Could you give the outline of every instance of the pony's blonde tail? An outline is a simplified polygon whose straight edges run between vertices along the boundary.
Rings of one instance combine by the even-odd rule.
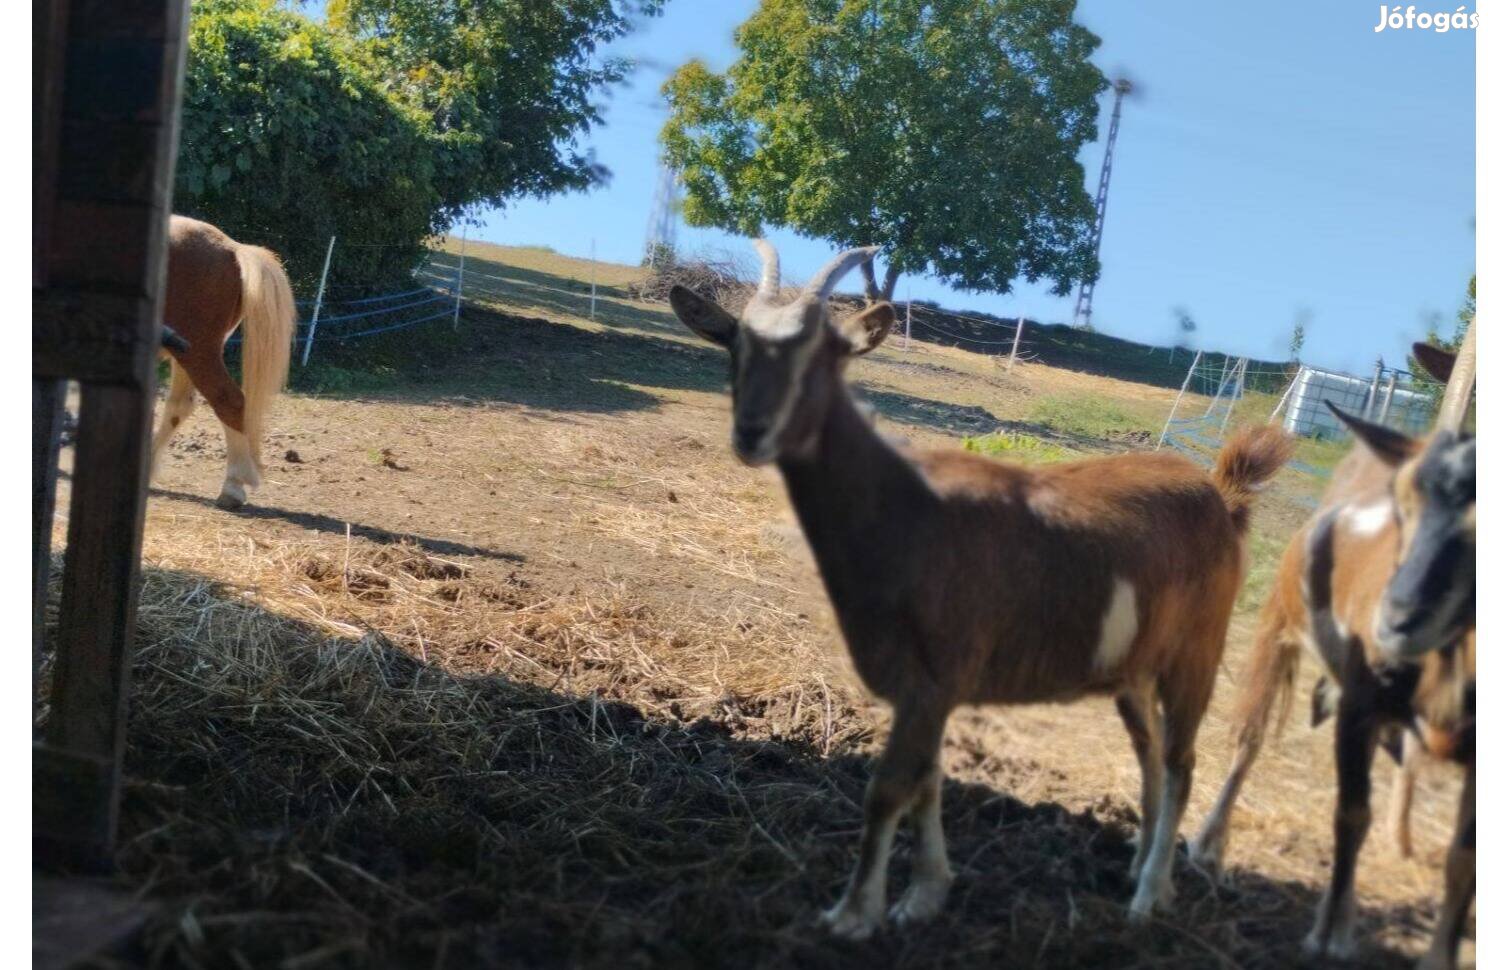
[[[243,335],[242,382],[245,400],[243,429],[255,467],[262,471],[261,449],[265,418],[273,398],[285,385],[296,322],[296,311],[292,289],[277,254],[262,247],[239,245],[237,255],[242,285],[242,331]]]

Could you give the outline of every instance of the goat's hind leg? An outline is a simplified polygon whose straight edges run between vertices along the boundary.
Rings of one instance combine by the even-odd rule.
[[[926,698],[916,698],[916,703],[897,707],[889,738],[869,785],[865,801],[865,825],[858,859],[842,899],[823,915],[823,922],[834,935],[850,939],[867,939],[883,920],[886,902],[887,865],[895,830],[902,815],[919,796],[921,812],[933,809],[937,817],[932,834],[939,834],[938,795],[928,807],[922,796],[927,783],[938,782],[939,749],[950,707],[944,705],[926,706]],[[921,839],[928,833],[922,824]]]
[[[897,927],[928,919],[940,911],[948,894],[953,877],[946,850],[942,823],[941,800],[942,779],[937,745],[936,764],[923,781],[910,809],[916,840],[911,882],[904,895],[890,910],[890,920]]]
[[[1421,741],[1414,731],[1407,727],[1401,731],[1400,761],[1393,779],[1388,811],[1389,827],[1401,858],[1410,858],[1414,854],[1411,834],[1411,815],[1414,791],[1424,752]]]
[[[1160,793],[1163,775],[1163,767],[1159,735],[1161,717],[1157,708],[1154,682],[1149,679],[1134,685],[1117,696],[1116,706],[1131,739],[1141,772],[1141,824],[1129,874],[1134,881],[1139,877],[1151,847],[1153,830],[1160,810]]]
[[[1207,707],[1212,686],[1212,675],[1209,684],[1194,683],[1190,678],[1165,678],[1157,685],[1164,712],[1163,762],[1164,772],[1159,812],[1152,832],[1151,843],[1138,880],[1137,889],[1129,908],[1129,918],[1134,921],[1146,920],[1155,908],[1165,908],[1171,904],[1173,896],[1172,871],[1179,826],[1190,796],[1195,759],[1194,744],[1199,724]]]

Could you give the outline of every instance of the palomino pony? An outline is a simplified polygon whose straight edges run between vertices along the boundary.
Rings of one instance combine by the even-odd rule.
[[[152,474],[173,434],[192,411],[198,389],[223,425],[227,452],[226,476],[216,504],[231,511],[245,504],[248,488],[261,484],[261,446],[265,417],[272,400],[285,382],[296,319],[292,288],[277,256],[268,249],[240,244],[210,224],[173,214],[169,228],[170,243],[164,320],[185,342],[186,350],[172,346],[169,394],[153,443]],[[224,364],[224,343],[241,322],[243,330],[242,388],[235,383]]]

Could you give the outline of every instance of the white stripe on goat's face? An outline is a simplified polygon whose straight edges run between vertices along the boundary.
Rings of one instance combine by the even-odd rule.
[[[808,373],[825,335],[824,314],[820,303],[799,301],[783,306],[766,306],[753,301],[741,318],[733,352],[734,425],[732,439],[735,452],[747,465],[758,466],[777,460],[800,401]]]
[[[1135,586],[1130,582],[1119,577],[1114,579],[1110,603],[1103,618],[1093,663],[1095,671],[1104,672],[1114,670],[1125,660],[1133,644],[1138,631],[1138,607]]]

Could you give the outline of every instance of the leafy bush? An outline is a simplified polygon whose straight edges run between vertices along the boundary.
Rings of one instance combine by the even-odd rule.
[[[265,245],[279,252],[302,290],[318,276],[328,237],[339,235],[334,280],[343,285],[372,284],[408,275],[419,257],[425,237],[446,227],[434,181],[435,151],[439,141],[428,116],[394,100],[383,89],[374,66],[357,46],[298,13],[281,10],[268,0],[198,0],[193,4],[176,187],[176,210],[213,222],[242,242]]]

